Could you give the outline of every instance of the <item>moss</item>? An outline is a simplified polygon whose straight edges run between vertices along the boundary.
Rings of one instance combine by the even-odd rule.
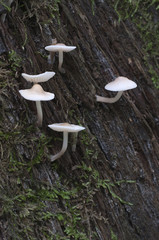
[[[9,13],[11,10],[10,6],[7,6],[10,4],[6,4],[6,1],[5,0],[1,0],[0,3],[1,5],[2,3],[2,5]]]
[[[59,14],[59,6],[60,0],[39,0],[37,5],[37,1],[35,0],[30,0],[26,2],[20,0],[18,8],[23,10],[23,20],[26,20],[32,18],[36,18],[36,22],[39,24],[45,24],[51,22],[53,18],[54,19],[57,18],[58,22],[60,21]],[[48,16],[44,16],[44,12],[47,12]]]
[[[95,15],[95,0],[90,0],[91,4],[91,6],[92,14]]]
[[[11,69],[13,72],[13,73],[17,71],[19,67],[20,69],[22,61],[22,60],[20,56],[13,50],[11,50],[9,51],[8,60],[11,67]]]
[[[83,165],[77,167],[84,170],[84,174],[83,176],[86,180],[88,177],[89,181],[85,184],[84,182],[84,186],[87,186],[87,188],[89,184],[91,188],[92,185],[94,185],[94,189],[93,187],[92,190],[96,190],[95,189],[99,191],[100,187],[101,188],[107,189],[109,193],[114,199],[118,199],[122,204],[132,205],[132,203],[128,202],[127,202],[122,199],[112,190],[114,188],[115,190],[116,185],[120,186],[123,183],[135,183],[135,181],[129,180],[124,180],[118,181],[114,183],[112,182],[108,179],[101,179],[98,171],[89,167],[84,163],[83,164]]]
[[[111,240],[117,240],[117,237],[114,233],[112,229],[111,230]]]
[[[69,175],[69,179],[64,176],[61,176],[61,182],[59,185],[59,189],[56,188],[57,194],[61,199],[65,207],[65,210],[59,211],[54,215],[62,224],[66,235],[66,239],[71,239],[70,238],[83,240],[88,239],[97,239],[96,231],[91,231],[97,220],[109,224],[109,219],[106,219],[99,211],[97,212],[95,207],[96,205],[95,200],[97,194],[102,192],[102,189],[106,191],[107,195],[119,204],[133,205],[129,202],[125,201],[119,196],[115,193],[119,187],[123,184],[129,184],[135,183],[135,181],[129,180],[123,180],[115,182],[114,183],[108,179],[102,179],[99,172],[92,166],[88,165],[83,161],[82,165],[77,165],[74,167],[72,175]],[[112,239],[116,239],[116,235],[111,232]],[[58,235],[59,239],[63,239],[62,236]],[[57,171],[60,173],[61,171],[57,167]],[[60,199],[59,197],[58,202],[59,204]]]

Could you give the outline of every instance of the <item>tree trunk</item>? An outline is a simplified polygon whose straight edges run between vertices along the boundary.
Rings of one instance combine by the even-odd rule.
[[[16,239],[44,239],[117,240],[151,240],[158,239],[159,201],[158,181],[159,177],[159,142],[159,92],[153,86],[144,61],[144,54],[141,48],[142,41],[138,32],[130,21],[119,22],[116,14],[109,1],[101,1],[75,0],[69,2],[65,0],[57,1],[19,1],[12,2],[11,11],[7,13],[5,21],[0,23],[1,42],[0,47],[0,89],[1,93],[0,98],[1,107],[0,120],[0,140],[1,157],[0,190],[1,207],[0,212],[0,238],[4,240]],[[42,128],[38,128],[35,102],[27,101],[20,96],[18,90],[31,88],[32,84],[28,82],[21,76],[22,71],[28,74],[39,74],[47,71],[53,71],[57,74],[47,82],[41,84],[44,90],[55,94],[55,100],[42,102],[42,107],[44,116]],[[75,153],[71,148],[73,137],[70,132],[68,148],[64,155],[51,164],[49,156],[58,153],[62,145],[62,133],[52,131],[47,124],[67,122],[84,126],[86,130],[79,133]],[[112,97],[116,94],[104,90],[104,86],[118,76],[125,76],[137,83],[137,88],[124,92],[120,100],[113,104],[96,102],[95,94],[107,97]],[[58,54],[54,55],[53,64],[48,63],[48,53],[44,47],[50,44],[55,37],[59,43],[77,47],[72,52],[64,53],[63,67],[66,73],[59,73],[58,68]]]

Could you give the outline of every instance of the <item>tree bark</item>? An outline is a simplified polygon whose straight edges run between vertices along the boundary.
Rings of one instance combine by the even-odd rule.
[[[0,121],[1,156],[0,191],[1,206],[0,219],[0,237],[5,240],[16,239],[87,239],[112,240],[116,239],[129,240],[151,240],[158,239],[159,199],[158,183],[159,177],[159,92],[153,86],[144,61],[144,54],[141,49],[142,41],[138,32],[130,21],[119,22],[116,14],[109,1],[95,1],[93,15],[91,1],[81,0],[68,1],[63,0],[59,2],[59,24],[58,17],[53,18],[48,8],[43,6],[40,0],[41,8],[29,2],[25,4],[21,1],[13,2],[4,23],[0,23],[1,42],[0,47],[1,54],[0,59],[1,108]],[[42,129],[37,127],[35,103],[22,99],[19,93],[20,89],[30,88],[32,84],[22,78],[21,73],[34,74],[39,74],[47,71],[53,71],[57,74],[49,81],[41,84],[45,90],[55,94],[55,100],[47,102],[42,102],[44,117]],[[62,143],[62,134],[50,131],[47,124],[66,122],[83,125],[87,129],[79,134],[76,152],[71,151],[71,133],[69,137],[69,145],[65,154],[53,164],[48,156],[56,154],[60,150]],[[111,98],[114,94],[104,90],[104,86],[118,76],[124,76],[136,82],[138,87],[123,94],[119,101],[113,104],[100,103],[96,102],[95,94]],[[66,73],[62,74],[58,70],[58,54],[54,56],[54,65],[49,64],[47,58],[49,53],[43,48],[51,43],[55,37],[59,43],[77,47],[75,51],[64,53],[63,67]]]

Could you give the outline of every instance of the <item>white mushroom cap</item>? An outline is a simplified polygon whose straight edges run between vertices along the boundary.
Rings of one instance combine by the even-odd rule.
[[[54,124],[48,125],[48,127],[49,127],[53,130],[60,132],[78,132],[85,129],[84,127],[77,125],[66,123],[56,123]]]
[[[58,44],[46,46],[45,49],[48,51],[54,52],[58,51],[69,52],[75,49],[77,47],[75,46],[66,46],[65,44],[59,43]]]
[[[41,82],[45,82],[47,81],[55,75],[55,72],[44,72],[44,73],[36,75],[31,75],[24,73],[22,73],[22,76],[28,81],[36,83]]]
[[[38,84],[34,84],[32,88],[30,89],[23,90],[19,90],[20,93],[25,99],[33,101],[47,101],[51,100],[56,96],[53,93],[45,92],[42,87]]]
[[[131,80],[127,79],[129,78],[124,77],[120,76],[122,77],[118,77],[113,81],[107,84],[105,87],[106,90],[115,91],[123,91],[135,88],[137,87],[137,84]]]

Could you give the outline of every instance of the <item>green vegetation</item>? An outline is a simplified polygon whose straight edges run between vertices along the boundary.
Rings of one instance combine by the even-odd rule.
[[[20,0],[19,3],[19,8],[23,9],[23,20],[24,20],[35,17],[38,24],[43,24],[51,22],[53,19],[57,18],[58,23],[59,21],[59,6],[60,0],[39,0],[37,5],[37,1],[35,0],[22,1]],[[45,12],[47,13],[45,17],[44,15],[44,11]],[[48,14],[49,16],[49,17],[47,16]]]
[[[111,230],[111,240],[117,240],[117,236],[114,234],[113,230]]]
[[[73,170],[73,178],[67,179],[63,176],[61,180],[64,184],[62,185],[57,183],[56,187],[55,193],[63,199],[63,202],[67,211],[63,210],[62,211],[58,210],[58,212],[54,215],[47,213],[48,217],[54,217],[60,221],[64,228],[64,231],[66,235],[66,239],[88,240],[89,239],[97,239],[96,232],[91,230],[91,225],[95,224],[96,220],[109,223],[109,220],[102,216],[102,213],[96,211],[95,205],[96,205],[94,200],[96,195],[100,192],[102,188],[107,191],[108,199],[111,195],[115,202],[117,199],[120,203],[125,204],[132,205],[132,204],[121,199],[112,189],[124,183],[134,183],[135,181],[124,180],[113,183],[107,179],[102,179],[98,171],[87,165],[83,162],[82,165],[77,165]],[[111,230],[111,236],[113,240],[117,239],[115,234]],[[65,239],[61,237],[63,236],[58,235],[58,239]],[[57,196],[56,200],[59,202],[60,199]],[[62,191],[58,190],[62,187]],[[57,190],[57,185],[59,187]]]
[[[7,5],[5,0],[1,0],[0,3],[0,5],[1,3],[4,8],[5,6],[5,8],[9,13],[11,10],[10,6]]]
[[[135,183],[135,181],[131,180],[124,180],[118,181],[114,183],[113,183],[108,179],[101,179],[98,171],[89,167],[83,162],[84,163],[80,166],[77,167],[84,170],[84,175],[82,175],[82,178],[89,180],[85,183],[83,183],[83,186],[88,188],[88,186],[90,186],[89,190],[91,190],[91,186],[94,185],[94,187],[92,189],[93,193],[94,191],[98,191],[101,188],[106,189],[111,196],[115,199],[118,199],[122,204],[133,205],[132,203],[124,201],[111,189],[116,187],[116,185],[120,186],[123,183]]]
[[[19,67],[20,69],[22,60],[21,58],[14,50],[10,50],[12,51],[9,51],[8,61],[9,61],[11,68],[11,70],[13,71],[13,75],[18,69]]]
[[[95,13],[95,1],[94,0],[90,0],[91,2],[91,7],[93,16]]]
[[[138,29],[143,43],[144,59],[152,80],[154,84],[158,89],[159,87],[159,70],[158,72],[159,66],[158,60],[159,44],[159,17],[158,19],[159,13],[159,1],[157,0],[115,0],[114,3],[114,7],[118,15],[119,19],[119,21],[129,19],[131,19]]]

